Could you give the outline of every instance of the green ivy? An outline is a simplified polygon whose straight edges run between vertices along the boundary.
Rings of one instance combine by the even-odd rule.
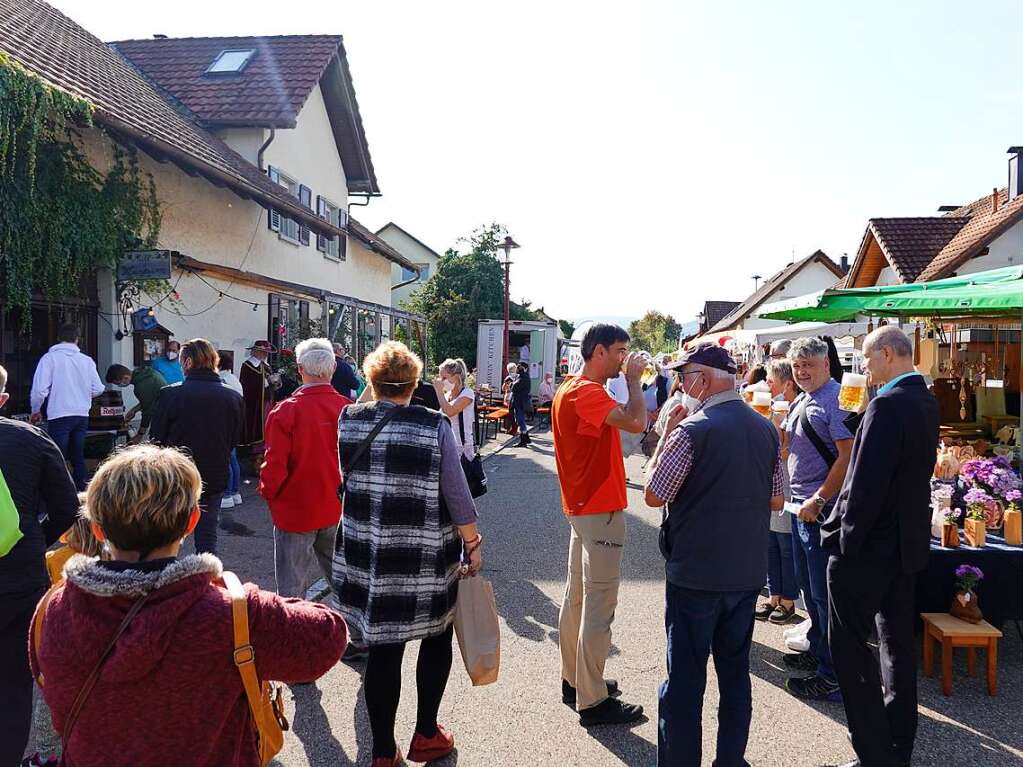
[[[101,267],[115,268],[122,254],[128,250],[155,247],[162,219],[153,178],[139,169],[136,150],[123,148],[111,139],[114,160],[106,175],[91,166],[82,148],[80,129],[94,129],[90,103],[50,86],[0,52],[0,302],[6,307],[27,309],[36,290],[49,300],[79,294],[81,279]],[[22,313],[27,324],[31,312]]]

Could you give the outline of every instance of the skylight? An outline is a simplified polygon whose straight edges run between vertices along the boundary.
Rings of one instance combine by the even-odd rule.
[[[252,57],[255,51],[252,49],[246,49],[242,50],[222,50],[210,65],[206,71],[207,74],[221,74],[234,73],[242,71]]]

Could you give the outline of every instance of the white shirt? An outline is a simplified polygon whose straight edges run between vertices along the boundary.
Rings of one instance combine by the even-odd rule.
[[[519,350],[519,361],[524,362],[528,362],[530,359],[530,349],[528,345],[522,345]]]
[[[462,449],[463,454],[468,460],[472,460],[475,455],[474,430],[475,418],[474,408],[475,396],[474,391],[466,386],[454,399],[450,401],[452,405],[464,399],[469,401],[461,413],[451,417],[452,430],[456,440]],[[460,436],[459,421],[459,414],[463,419],[465,441],[463,442]]]
[[[627,404],[629,400],[629,390],[627,381],[624,373],[620,373],[617,377],[608,381],[606,388],[611,397],[619,404]]]
[[[242,386],[237,376],[232,371],[219,371],[219,376],[224,384],[236,392],[240,395],[244,396]]]
[[[71,416],[88,417],[93,398],[104,392],[105,388],[98,374],[94,361],[81,352],[76,343],[58,343],[50,348],[40,360],[34,375],[30,395],[31,413],[38,413],[47,397],[47,418],[51,420]]]

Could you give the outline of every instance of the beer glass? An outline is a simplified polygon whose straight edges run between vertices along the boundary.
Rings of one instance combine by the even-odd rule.
[[[752,399],[752,407],[756,412],[766,418],[770,418],[772,403],[770,392],[758,391],[754,391]]]
[[[839,408],[845,411],[858,412],[865,403],[867,379],[865,375],[850,373],[844,373],[839,394]]]
[[[652,384],[655,380],[657,376],[657,370],[651,354],[646,351],[637,351],[636,354],[642,357],[646,360],[647,364],[642,373],[640,380],[642,384],[647,385]],[[623,373],[625,369],[623,364]]]

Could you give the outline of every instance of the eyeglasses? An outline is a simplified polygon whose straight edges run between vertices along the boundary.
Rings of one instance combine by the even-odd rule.
[[[684,372],[680,373],[680,378],[684,379],[686,376],[697,375],[701,375],[705,371],[698,370],[694,370],[696,371],[692,371]]]

